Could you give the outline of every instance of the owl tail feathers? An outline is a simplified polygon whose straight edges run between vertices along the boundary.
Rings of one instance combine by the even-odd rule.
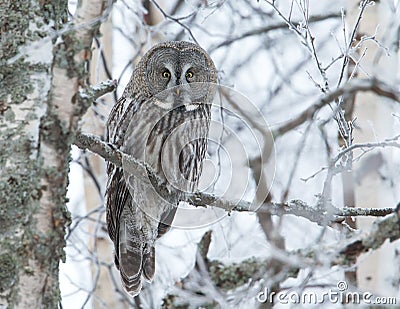
[[[119,251],[119,257],[115,256],[115,260],[118,261],[117,267],[119,268],[121,280],[126,291],[129,294],[133,297],[139,294],[142,286],[141,278],[142,272],[142,266],[143,248],[140,242],[137,241],[133,235],[130,235],[129,231],[120,225]]]
[[[153,279],[155,272],[155,248],[151,247],[150,251],[147,253],[143,253],[143,251],[135,250],[125,252],[121,250],[124,246],[120,244],[120,256],[118,262],[121,280],[125,289],[127,293],[134,297],[139,294],[142,286],[141,277],[142,273],[146,280],[150,281]]]
[[[133,297],[139,294],[142,286],[141,278],[142,270],[140,265],[141,261],[140,262],[139,267],[137,267],[137,258],[141,259],[141,254],[137,254],[135,255],[131,252],[127,252],[127,254],[120,254],[120,275],[125,291]]]
[[[150,249],[150,251],[144,254],[143,259],[143,274],[145,278],[149,281],[150,281],[153,279],[155,272],[155,248],[153,245]]]

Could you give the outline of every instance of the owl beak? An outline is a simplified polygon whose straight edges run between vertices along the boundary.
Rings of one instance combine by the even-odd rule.
[[[177,96],[179,96],[181,92],[181,89],[178,87],[177,86],[175,92]]]

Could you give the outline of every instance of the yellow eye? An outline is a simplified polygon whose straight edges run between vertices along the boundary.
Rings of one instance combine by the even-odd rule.
[[[169,71],[164,71],[162,74],[163,77],[166,78],[170,78],[171,75]]]
[[[190,71],[189,70],[186,74],[186,78],[190,78],[188,79],[193,78],[194,74]]]

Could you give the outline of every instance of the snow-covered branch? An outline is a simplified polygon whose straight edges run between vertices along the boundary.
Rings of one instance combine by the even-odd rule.
[[[396,213],[381,219],[376,220],[371,230],[355,237],[339,243],[322,248],[326,255],[321,256],[321,250],[319,246],[308,249],[304,249],[288,252],[281,251],[277,256],[261,259],[252,257],[237,263],[225,264],[216,260],[210,260],[207,256],[208,247],[211,239],[211,231],[207,232],[199,243],[195,267],[181,283],[179,288],[174,288],[170,294],[165,298],[163,302],[178,304],[186,303],[187,299],[201,295],[202,297],[196,300],[205,305],[212,300],[210,290],[206,288],[207,282],[212,280],[213,285],[225,291],[236,290],[235,294],[241,292],[236,289],[245,287],[243,292],[249,293],[254,283],[263,280],[265,286],[270,286],[276,280],[283,281],[289,278],[296,278],[300,270],[313,267],[319,264],[326,264],[328,256],[328,262],[331,266],[340,265],[351,266],[355,264],[358,256],[371,250],[375,250],[381,247],[386,240],[394,241],[400,238],[400,231],[399,218]],[[271,271],[277,263],[281,266],[281,272],[276,276]]]
[[[212,194],[201,192],[196,192],[184,196],[182,201],[187,202],[194,206],[208,207],[209,206],[220,208],[229,212],[234,211],[260,211],[279,216],[286,215],[296,215],[307,219],[320,225],[325,225],[343,221],[345,216],[373,216],[377,217],[384,216],[393,212],[394,208],[350,208],[346,207],[340,209],[332,206],[326,211],[321,211],[318,207],[314,207],[307,204],[300,200],[294,200],[284,203],[266,202],[259,208],[255,208],[255,205],[250,202],[242,200],[238,201],[231,201],[220,198]],[[98,154],[106,160],[118,166],[122,166],[122,163],[129,165],[129,170],[134,172],[134,175],[142,180],[157,186],[157,191],[167,198],[171,193],[159,179],[150,166],[128,155],[117,149],[110,144],[100,140],[98,137],[90,134],[80,133],[76,135],[74,144],[80,148]]]

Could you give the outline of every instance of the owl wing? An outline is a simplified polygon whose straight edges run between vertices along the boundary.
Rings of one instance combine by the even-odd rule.
[[[114,243],[118,243],[118,238],[119,222],[123,206],[127,203],[130,198],[130,194],[125,184],[122,182],[123,178],[123,173],[122,169],[107,161],[107,170],[108,180],[106,193],[107,199],[106,198],[107,214],[107,225],[109,236]],[[120,147],[117,142],[118,138],[118,134],[116,133],[126,101],[126,97],[121,97],[114,106],[111,111],[106,127],[106,142],[111,143],[113,147],[121,148]]]
[[[172,222],[174,218],[177,208],[175,207],[173,207],[162,213],[159,225],[158,226],[158,233],[157,238],[159,238],[163,236],[166,232],[168,232],[171,227]]]
[[[130,295],[134,296],[138,294],[141,288],[142,261],[143,251],[143,242],[136,226],[137,220],[133,207],[133,200],[125,180],[123,169],[109,162],[107,166],[108,182],[106,194],[107,214],[107,226],[109,235],[114,244],[114,261],[116,266],[120,272],[121,279],[126,290]],[[107,142],[111,142],[114,147],[119,148],[123,145],[126,128],[129,124],[127,118],[134,110],[136,103],[133,99],[127,98],[123,96],[116,104],[111,111],[110,116],[107,122],[107,133],[106,138]]]
[[[108,179],[106,195],[107,195],[107,224],[110,237],[113,241],[117,240],[118,223],[119,223],[123,207],[131,200],[130,193],[124,179],[123,169],[114,165],[113,163],[107,162],[107,171]],[[134,99],[122,96],[117,102],[112,109],[106,126],[107,130],[106,135],[106,141],[110,143],[114,147],[119,149],[123,145],[126,128],[129,124],[128,116],[135,112],[137,104]]]

